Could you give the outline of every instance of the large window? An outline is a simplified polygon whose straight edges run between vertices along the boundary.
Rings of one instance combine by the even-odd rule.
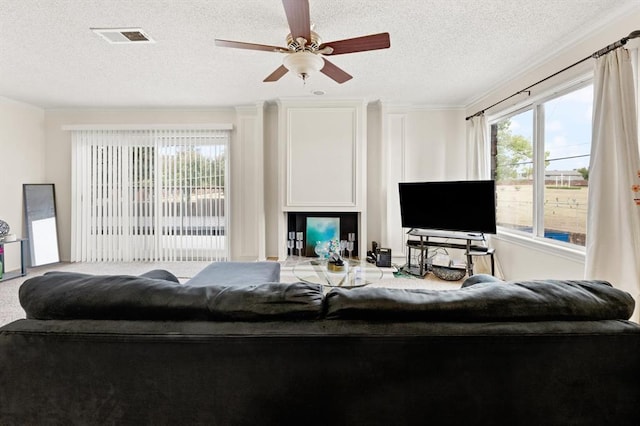
[[[227,172],[228,132],[211,130],[156,130],[114,131],[88,130],[73,132],[72,255],[73,261],[137,261],[228,260],[228,242],[226,214],[228,204],[227,189]]]
[[[499,118],[491,123],[492,155],[492,172],[496,181],[497,217],[498,226],[542,238],[583,246],[586,239],[586,230],[589,160],[591,147],[593,85],[583,85],[528,105],[509,115]]]

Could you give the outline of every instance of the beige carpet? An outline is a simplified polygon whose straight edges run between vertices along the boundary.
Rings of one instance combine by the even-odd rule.
[[[118,274],[137,275],[155,269],[164,269],[173,272],[183,283],[204,268],[210,262],[143,262],[115,263],[61,263],[28,269],[28,276],[0,282],[0,326],[25,317],[25,314],[19,303],[18,294],[19,287],[25,280],[45,273],[49,271],[63,271],[87,273],[99,275]],[[448,290],[460,288],[461,281],[443,281],[430,274],[423,278],[401,273],[394,274],[395,268],[385,268],[382,280],[370,285],[377,287],[384,287],[414,289],[422,288],[440,290]],[[292,282],[297,280],[292,272],[294,261],[287,261],[282,264],[281,277],[282,282]]]

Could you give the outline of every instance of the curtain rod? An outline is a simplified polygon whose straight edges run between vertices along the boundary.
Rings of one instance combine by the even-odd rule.
[[[613,50],[623,46],[631,39],[640,37],[640,29],[632,32],[627,36],[605,47],[582,59],[540,80],[517,92],[500,100],[489,106],[479,111],[472,115],[465,118],[467,120],[482,114],[487,110],[513,97],[523,93],[531,94],[529,89],[555,76],[592,58],[597,58],[606,54]]]

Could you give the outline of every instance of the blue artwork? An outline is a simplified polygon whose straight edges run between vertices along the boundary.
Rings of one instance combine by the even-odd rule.
[[[315,256],[314,248],[317,242],[327,242],[331,240],[340,240],[340,218],[320,217],[307,217],[306,226],[306,248],[305,252],[307,256]]]

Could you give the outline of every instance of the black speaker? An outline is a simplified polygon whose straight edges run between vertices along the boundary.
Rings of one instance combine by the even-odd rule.
[[[378,250],[378,254],[376,264],[376,266],[381,267],[391,267],[391,249],[389,248],[379,248]]]

